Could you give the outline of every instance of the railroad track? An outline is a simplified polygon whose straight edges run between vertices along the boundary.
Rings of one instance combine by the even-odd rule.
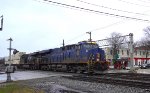
[[[96,76],[103,76],[104,78],[104,76],[108,77],[117,78],[125,79],[134,80],[146,81],[150,81],[150,77],[149,79],[150,75],[150,74],[146,74],[132,73],[105,73],[101,74],[97,73],[93,75]]]
[[[104,83],[116,85],[120,85],[132,87],[136,87],[144,89],[148,89],[149,92],[150,90],[150,73],[149,75],[143,74],[139,74],[123,73],[110,73],[105,74],[96,74],[91,76],[83,75],[76,75],[69,77],[71,76],[67,77],[65,76],[63,77],[68,78],[70,79],[84,81],[91,82]]]

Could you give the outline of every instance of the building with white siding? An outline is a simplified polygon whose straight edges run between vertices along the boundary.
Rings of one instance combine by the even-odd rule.
[[[141,66],[139,65],[150,63],[150,50],[148,50],[148,54],[146,58],[146,50],[142,49],[136,48],[136,50],[134,50],[134,66]],[[130,55],[130,50],[127,48],[121,48],[123,49],[118,49],[117,54],[118,52],[119,58],[117,59],[127,59],[129,63]],[[113,63],[112,62],[113,56],[113,52],[112,48],[108,47],[104,49],[106,54],[106,60],[111,62],[112,65]]]

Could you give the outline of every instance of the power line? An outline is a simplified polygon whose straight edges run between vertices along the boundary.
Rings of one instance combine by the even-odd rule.
[[[122,20],[117,22],[116,22],[103,27],[91,30],[90,29],[91,32],[96,31],[98,30],[107,28],[112,26],[117,25],[120,23],[124,23],[126,21]],[[142,13],[150,11],[150,10],[149,10],[142,12]],[[132,17],[134,17],[138,16],[136,15],[134,16]],[[128,20],[127,19],[127,21],[128,21]]]
[[[123,22],[124,21],[119,21],[114,23],[113,23],[102,27],[91,30],[87,31],[89,32],[92,32],[103,29],[110,27],[114,25],[116,25]]]
[[[66,41],[65,43],[67,43],[76,39],[80,37],[85,35],[86,33],[79,35],[71,39]]]
[[[150,7],[150,6],[147,6],[139,4],[126,1],[122,0],[117,0],[128,4],[130,4],[138,6],[146,7]]]
[[[142,0],[138,0],[138,1],[146,3],[150,3],[150,2]]]
[[[67,6],[68,9],[68,7],[71,8],[69,7],[82,10],[87,11],[94,13],[98,14],[96,13],[101,14],[103,14],[109,16],[113,16],[123,18],[136,20],[141,21],[150,22],[150,20],[143,19],[131,17],[122,15],[115,14],[106,12],[102,12],[97,10],[94,10],[86,8],[76,6],[63,3],[51,1],[49,0],[43,0],[54,4],[55,4],[63,6]]]
[[[119,23],[122,23],[125,22],[124,20],[118,21],[119,22],[112,23],[108,25],[98,28],[91,30],[85,32],[93,32],[98,30],[104,29],[115,25],[118,25]],[[145,11],[143,13],[148,11]],[[78,39],[80,36],[78,36]],[[149,11],[149,10],[148,10]]]
[[[102,27],[91,30],[85,32],[92,32],[103,29],[116,25],[118,25],[120,23],[126,22],[123,20],[116,22]],[[146,12],[148,11],[144,11],[143,13]]]
[[[116,22],[103,27],[92,30],[90,30],[91,32],[94,31],[107,28],[114,25],[121,23],[123,22],[121,21],[117,22]],[[67,43],[76,39],[86,34],[85,32],[84,34],[77,36],[65,42]],[[63,6],[61,7],[70,8],[67,6],[68,7]],[[70,9],[76,9],[74,7]],[[56,3],[53,3],[54,6]],[[38,0],[34,0],[36,1]],[[47,2],[46,4],[48,4]],[[58,3],[57,5],[59,5]],[[88,12],[87,10],[86,12]],[[47,1],[48,0],[46,0],[46,1]]]
[[[77,1],[87,4],[95,6],[104,8],[117,11],[122,12],[130,13],[134,14],[143,15],[150,16],[150,15],[139,13],[133,12],[122,10],[112,8],[104,6],[91,3],[80,0],[77,0]]]

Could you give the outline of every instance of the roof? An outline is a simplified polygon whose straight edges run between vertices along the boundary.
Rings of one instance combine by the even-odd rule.
[[[98,44],[94,41],[80,41],[82,42],[78,42],[78,44]]]
[[[136,51],[137,49],[142,50],[150,50],[150,46],[138,46],[140,47],[135,47]]]
[[[34,52],[28,55],[34,56],[38,54],[40,52]]]
[[[39,55],[40,54],[50,53],[52,49],[49,49],[45,50],[39,51]]]

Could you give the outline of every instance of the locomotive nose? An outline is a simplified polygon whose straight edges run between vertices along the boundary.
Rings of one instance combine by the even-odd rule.
[[[95,49],[92,49],[88,51],[89,53],[89,55],[92,55],[92,58],[95,62],[98,61],[96,62],[100,61],[100,53],[98,48],[93,48]],[[90,57],[90,56],[89,56],[89,57]]]

